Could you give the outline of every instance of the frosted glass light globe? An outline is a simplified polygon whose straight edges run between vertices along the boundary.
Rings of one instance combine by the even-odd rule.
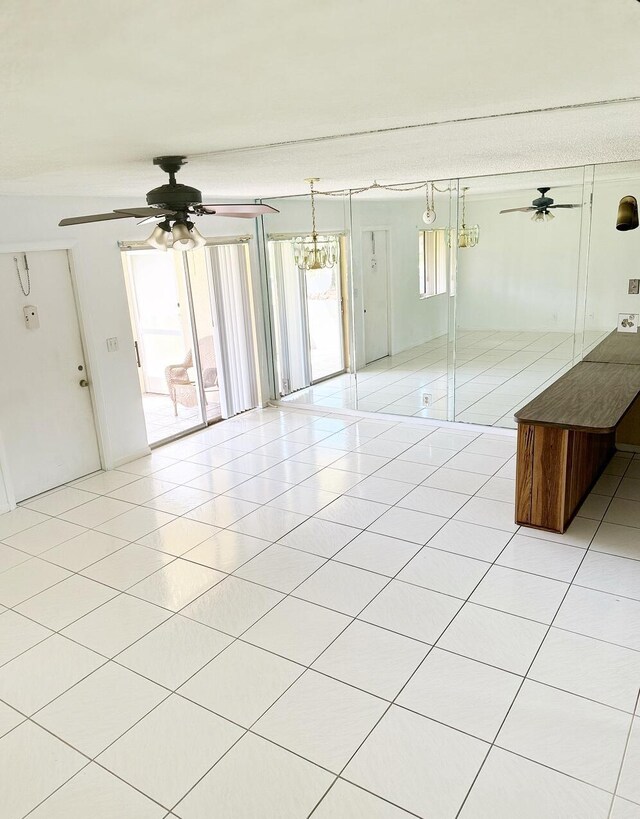
[[[436,219],[436,214],[435,210],[428,208],[424,211],[422,216],[423,222],[428,225],[434,223]]]

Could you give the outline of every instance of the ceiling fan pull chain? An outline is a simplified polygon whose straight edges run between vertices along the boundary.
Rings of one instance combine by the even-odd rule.
[[[19,282],[22,293],[26,297],[30,295],[31,289],[30,272],[28,264],[27,257],[26,253],[23,254],[25,271],[26,271],[26,278],[27,284],[25,288],[20,270],[19,264],[17,256],[14,256],[14,261]]]

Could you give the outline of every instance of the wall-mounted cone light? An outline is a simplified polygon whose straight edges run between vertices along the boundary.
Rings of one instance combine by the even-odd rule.
[[[637,199],[633,196],[625,196],[620,200],[617,218],[616,229],[620,231],[626,231],[638,228],[639,224]]]

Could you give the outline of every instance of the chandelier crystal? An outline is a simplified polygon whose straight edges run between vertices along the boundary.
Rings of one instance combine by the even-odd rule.
[[[335,237],[318,234],[316,226],[315,193],[314,184],[320,180],[316,178],[305,179],[310,186],[312,217],[312,231],[311,235],[294,239],[294,260],[299,269],[316,270],[334,267],[338,260],[338,243]]]
[[[479,241],[479,225],[467,226],[466,223],[466,192],[468,188],[464,186],[462,194],[462,223],[458,233],[458,248],[466,248],[475,247]]]

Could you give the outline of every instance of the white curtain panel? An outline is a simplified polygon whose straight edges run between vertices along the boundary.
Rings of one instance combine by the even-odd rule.
[[[270,240],[269,245],[269,256],[273,289],[274,318],[276,333],[277,359],[280,391],[284,395],[309,386],[311,382],[311,362],[310,358],[308,318],[306,303],[306,282],[304,271],[298,268],[294,259],[293,242],[286,240]]]
[[[219,372],[221,413],[224,419],[257,406],[259,402],[257,376],[255,338],[247,247],[244,243],[209,246],[212,305],[214,318],[214,335]]]

